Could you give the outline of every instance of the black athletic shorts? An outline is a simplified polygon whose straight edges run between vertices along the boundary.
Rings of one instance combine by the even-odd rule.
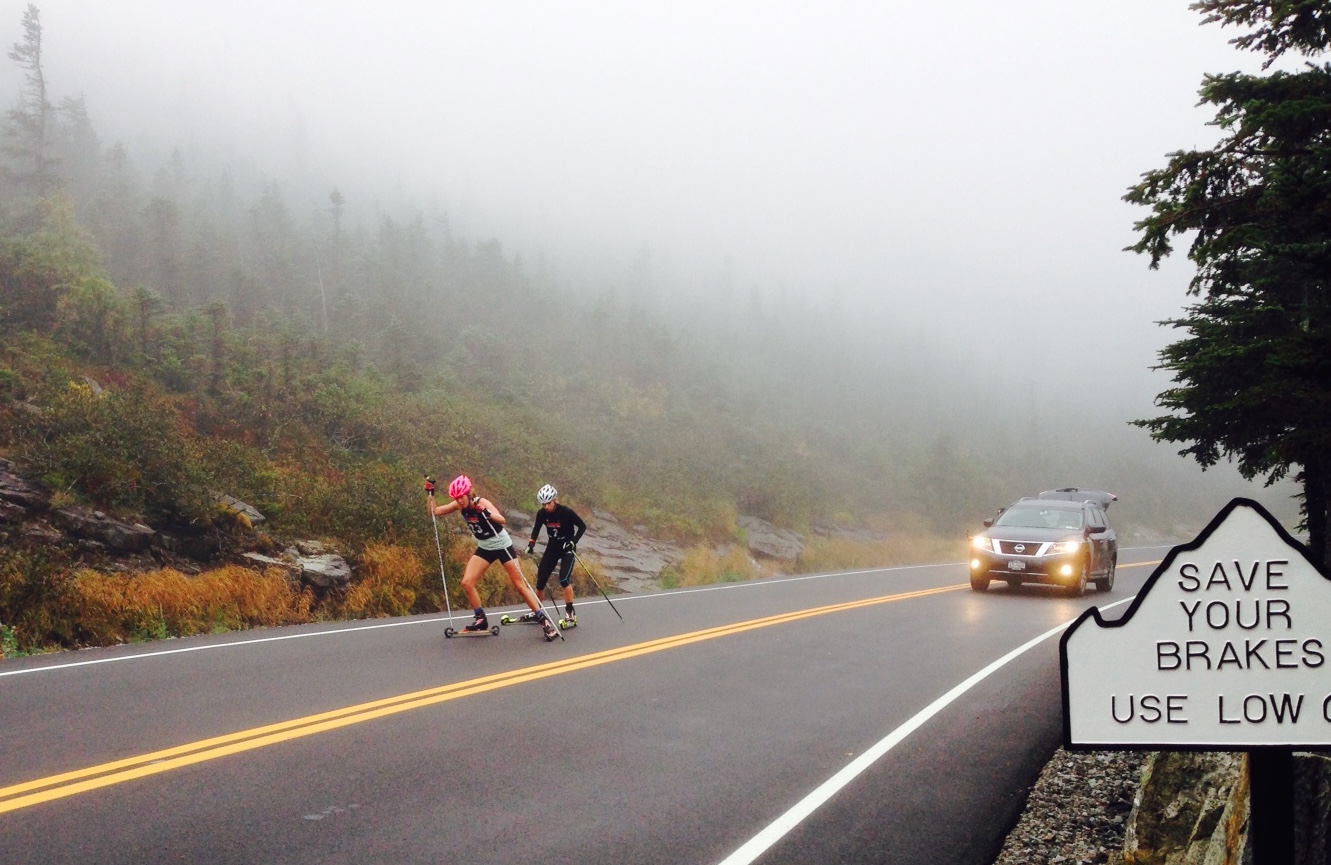
[[[547,546],[538,566],[537,592],[544,591],[546,585],[557,564],[561,564],[560,579],[560,587],[569,587],[571,580],[572,569],[574,564],[574,556],[572,552],[562,553],[551,544]]]
[[[517,555],[514,547],[511,545],[505,549],[493,550],[489,550],[478,547],[474,552],[474,556],[482,558],[488,563],[492,563],[496,561],[508,561],[517,559]]]

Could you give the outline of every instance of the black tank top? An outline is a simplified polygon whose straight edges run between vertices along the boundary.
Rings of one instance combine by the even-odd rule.
[[[495,538],[498,532],[493,523],[482,515],[481,509],[471,506],[467,506],[460,509],[469,529],[477,540],[484,540]]]

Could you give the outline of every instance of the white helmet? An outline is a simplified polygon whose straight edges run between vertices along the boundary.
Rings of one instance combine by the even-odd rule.
[[[537,501],[543,505],[547,504],[555,500],[558,494],[556,489],[552,485],[546,484],[540,488],[537,494]]]

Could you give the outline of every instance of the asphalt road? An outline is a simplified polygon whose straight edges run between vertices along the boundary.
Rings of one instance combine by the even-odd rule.
[[[579,602],[581,626],[549,644],[533,626],[511,625],[498,637],[444,639],[441,616],[269,630],[0,661],[0,862],[67,863],[689,863],[792,862],[990,863],[1061,731],[1056,633],[1036,643],[958,694],[948,693],[1009,653],[1075,618],[1085,606],[1115,604],[1137,590],[1165,549],[1122,550],[1115,591],[1072,600],[1038,588],[971,593],[961,563],[789,578],[614,599],[624,623],[599,599]]]

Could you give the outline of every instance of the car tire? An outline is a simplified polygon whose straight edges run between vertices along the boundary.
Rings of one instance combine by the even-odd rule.
[[[1087,583],[1087,572],[1089,567],[1087,563],[1083,563],[1081,567],[1077,581],[1066,590],[1069,597],[1078,598],[1083,597],[1086,591]]]
[[[981,574],[970,576],[970,584],[971,588],[974,592],[983,593],[987,591],[990,581],[990,579],[987,574]]]
[[[1112,558],[1104,578],[1095,581],[1096,589],[1103,593],[1108,593],[1113,589],[1116,571],[1116,552],[1113,558]]]

